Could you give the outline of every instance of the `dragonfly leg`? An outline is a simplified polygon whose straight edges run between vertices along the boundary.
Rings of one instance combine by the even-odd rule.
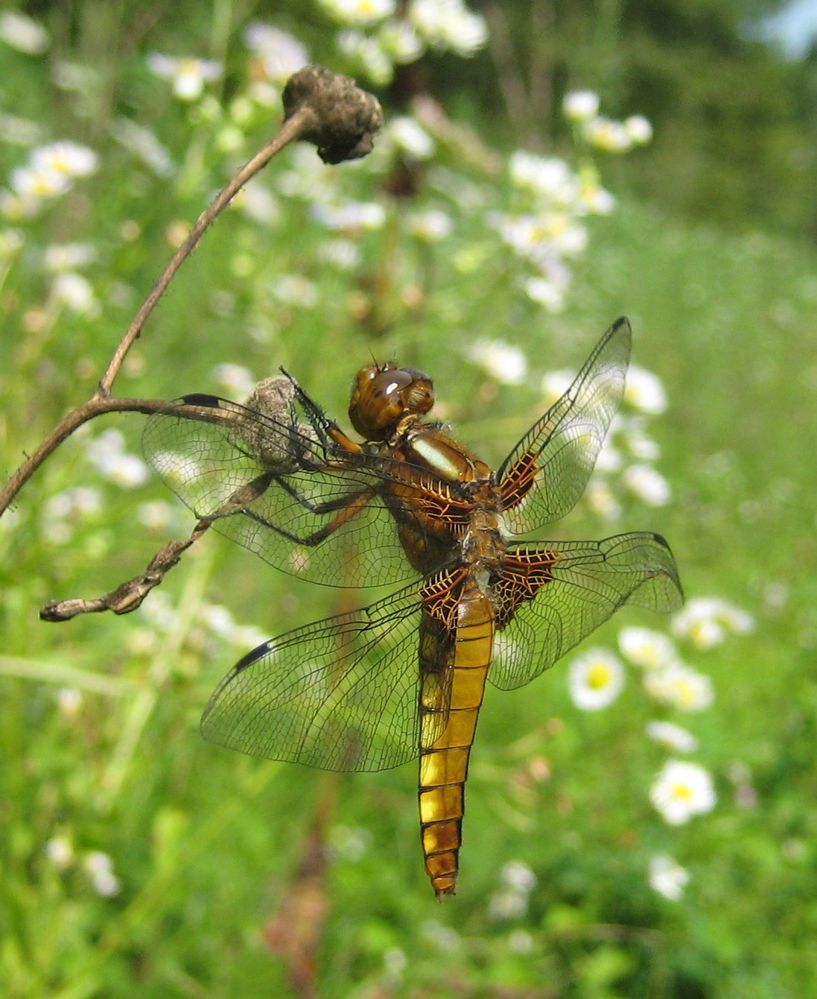
[[[364,495],[369,499],[374,494],[372,489],[362,489],[355,493],[347,493],[337,498],[316,502],[305,496],[287,482],[284,478],[275,477],[276,484],[300,505],[309,511],[316,514],[324,514],[342,510],[359,497]]]
[[[329,512],[338,509],[337,516],[316,531],[304,536],[299,536],[281,527],[262,517],[249,508],[245,508],[242,512],[250,519],[268,528],[290,541],[308,547],[315,547],[361,512],[374,496],[373,490],[364,490],[350,496],[344,497],[343,501],[333,501],[326,505],[326,509],[320,509],[325,504],[315,504],[315,512]]]

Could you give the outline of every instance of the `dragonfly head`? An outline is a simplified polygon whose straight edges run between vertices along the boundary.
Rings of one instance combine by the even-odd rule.
[[[392,362],[365,366],[359,372],[354,383],[349,410],[350,419],[356,431],[368,441],[384,440],[389,437],[400,420],[409,415],[423,415],[430,410],[434,402],[433,383],[429,377],[416,369],[400,368]]]

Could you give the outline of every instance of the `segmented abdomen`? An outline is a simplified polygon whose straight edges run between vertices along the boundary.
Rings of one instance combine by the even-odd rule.
[[[453,627],[446,627],[438,617],[430,613],[424,613],[420,636],[420,747],[419,806],[425,867],[437,896],[453,893],[455,889],[464,805],[464,787],[467,777],[468,762],[491,658],[494,625],[491,605],[474,581],[469,580],[461,590]],[[447,724],[440,730],[447,704],[448,710]]]

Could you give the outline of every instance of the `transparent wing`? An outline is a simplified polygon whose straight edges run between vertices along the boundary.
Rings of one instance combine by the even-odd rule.
[[[299,763],[328,770],[347,771],[383,770],[399,765],[418,756],[419,636],[422,585],[413,584],[361,610],[332,617],[298,628],[261,645],[238,662],[213,694],[201,720],[202,733],[208,740],[253,756]],[[448,718],[442,709],[439,719],[440,731]]]
[[[414,576],[401,547],[393,519],[381,502],[379,491],[389,467],[388,458],[345,450],[327,435],[329,423],[299,411],[291,401],[263,413],[210,395],[186,396],[147,421],[143,436],[143,449],[152,467],[198,518],[212,519],[215,529],[283,571],[327,585],[374,586]]]
[[[542,542],[535,545],[511,545],[494,586],[498,608],[496,645],[489,678],[498,688],[511,689],[524,685],[543,672],[626,603],[662,612],[675,610],[684,602],[677,568],[669,546],[660,535],[642,532],[618,535],[600,541]]]
[[[630,353],[631,333],[629,322],[622,317],[607,330],[564,395],[531,427],[500,466],[497,475],[505,504],[504,522],[511,533],[520,534],[535,530],[562,517],[570,511],[583,492],[612,419],[621,400]]]

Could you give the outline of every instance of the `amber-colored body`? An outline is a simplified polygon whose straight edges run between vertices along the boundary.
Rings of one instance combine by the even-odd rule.
[[[415,414],[396,406],[394,425],[382,424],[377,433],[389,436],[379,448],[405,464],[405,481],[398,464],[394,479],[385,485],[385,501],[397,520],[400,539],[411,566],[424,574],[433,573],[457,556],[462,570],[446,588],[425,593],[419,644],[420,691],[419,700],[419,806],[425,867],[437,896],[453,893],[456,882],[468,764],[492,654],[495,615],[488,581],[499,567],[506,548],[499,525],[504,501],[489,466],[437,426],[422,423]],[[380,412],[388,396],[371,388],[393,379],[391,369],[372,366],[360,371],[349,414],[355,426],[372,434],[372,424],[360,410]],[[449,483],[469,486],[469,503],[457,503],[444,486]],[[431,384],[422,374],[416,373],[416,380]],[[424,496],[418,497],[418,484],[422,486]]]
[[[455,891],[468,764],[491,658],[494,629],[494,610],[487,584],[491,571],[496,569],[505,549],[499,527],[500,496],[488,466],[440,430],[413,423],[388,445],[392,454],[402,457],[412,471],[406,486],[391,482],[386,496],[407,500],[416,489],[416,468],[426,468],[439,483],[449,481],[476,486],[474,496],[482,498],[467,510],[445,509],[446,493],[437,486],[432,494],[445,512],[428,512],[421,504],[402,502],[395,505],[399,534],[410,564],[425,574],[434,572],[458,554],[462,560],[459,576],[440,592],[425,593],[419,645],[420,691],[418,708],[420,727],[419,752],[419,806],[425,867],[437,896]]]
[[[189,396],[147,424],[144,444],[150,460],[199,517],[280,568],[323,583],[376,585],[418,573],[423,577],[364,609],[305,625],[261,645],[239,661],[214,693],[201,722],[206,737],[249,754],[337,770],[380,770],[419,756],[419,811],[425,867],[438,898],[453,893],[457,879],[467,771],[486,680],[508,690],[534,679],[625,602],[638,602],[661,611],[680,605],[681,593],[673,557],[661,536],[639,531],[596,541],[513,542],[512,538],[565,515],[580,496],[622,392],[629,353],[629,325],[622,319],[607,331],[564,396],[535,423],[495,472],[439,425],[423,421],[434,403],[433,384],[425,374],[390,363],[362,368],[355,382],[348,414],[363,443],[352,440],[288,377],[258,387],[247,408],[208,396]]]

